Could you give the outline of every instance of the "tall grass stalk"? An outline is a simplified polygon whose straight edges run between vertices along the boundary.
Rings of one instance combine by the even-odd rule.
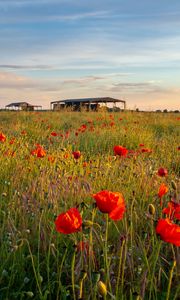
[[[171,269],[169,275],[169,279],[167,291],[166,298],[166,300],[169,300],[170,299],[170,295],[172,282],[174,269],[176,266],[176,261],[174,261]]]

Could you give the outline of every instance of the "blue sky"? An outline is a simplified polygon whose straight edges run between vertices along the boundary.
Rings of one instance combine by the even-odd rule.
[[[0,107],[17,100],[43,105],[47,109],[51,100],[84,97],[109,96],[127,100],[128,108],[138,107],[142,109],[178,109],[180,101],[180,0],[167,0],[106,0],[102,1],[70,0],[0,0],[0,39],[1,43],[0,50]]]

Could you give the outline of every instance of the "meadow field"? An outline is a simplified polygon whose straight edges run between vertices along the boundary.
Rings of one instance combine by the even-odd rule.
[[[120,112],[116,113],[100,112],[70,112],[0,112],[0,300],[24,299],[49,300],[82,299],[103,299],[130,300],[137,299],[176,300],[180,299],[180,199],[179,195],[180,177],[180,114],[160,113]]]

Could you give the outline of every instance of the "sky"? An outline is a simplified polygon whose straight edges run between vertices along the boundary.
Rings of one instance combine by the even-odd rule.
[[[180,0],[174,0],[66,0],[0,0],[0,109],[11,102],[26,101],[32,104],[41,105],[45,108],[50,108],[50,101],[72,98],[95,97],[111,97],[126,100],[128,109],[138,108],[145,110],[167,109],[171,110],[180,109]]]

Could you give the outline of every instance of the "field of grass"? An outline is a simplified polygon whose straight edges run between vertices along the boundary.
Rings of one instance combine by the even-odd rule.
[[[25,299],[56,300],[74,299],[114,299],[118,300],[147,299],[176,300],[180,299],[180,218],[162,213],[171,200],[179,210],[180,140],[180,114],[175,114],[122,112],[116,113],[101,112],[97,113],[75,112],[0,112],[0,133],[5,134],[0,143],[0,300]],[[112,220],[107,213],[103,213],[97,206],[93,195],[104,190],[121,193],[124,198],[126,210],[121,219],[116,221]],[[76,233],[64,234],[56,230],[55,221],[58,216],[71,208],[77,208],[82,218],[82,225]],[[172,228],[176,223],[176,229],[164,233],[160,236],[155,233],[158,220],[170,218]],[[113,150],[116,145],[124,146],[129,152],[125,155],[115,155]],[[162,196],[158,196],[159,189],[163,182],[167,190]],[[159,168],[165,168],[168,173],[163,176],[158,175]],[[76,159],[72,153],[80,150],[80,156]],[[36,149],[41,149],[39,156]]]

